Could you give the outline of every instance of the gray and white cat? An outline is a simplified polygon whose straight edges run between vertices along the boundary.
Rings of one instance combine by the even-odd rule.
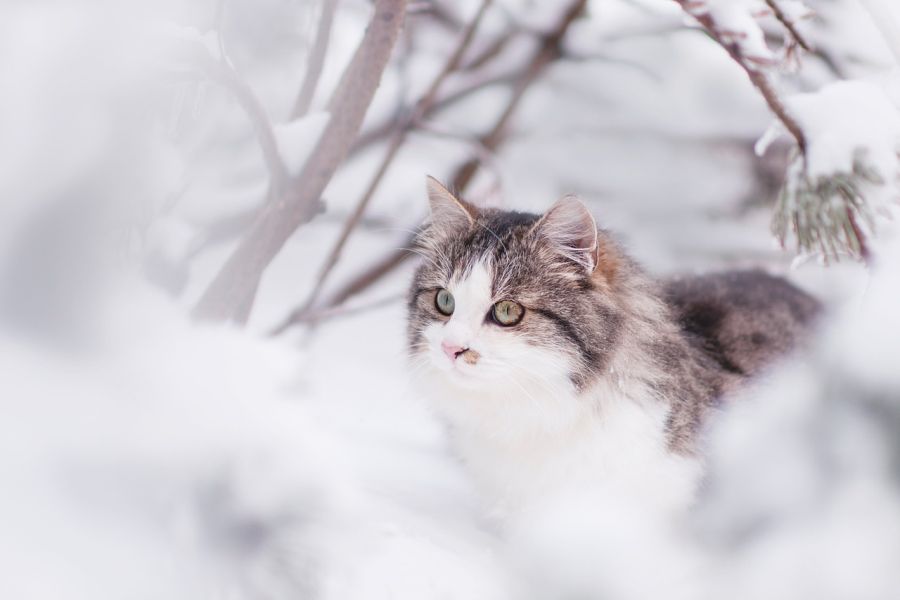
[[[416,272],[409,295],[408,341],[416,375],[448,427],[457,450],[497,510],[509,511],[561,490],[595,488],[656,509],[677,510],[690,506],[701,471],[697,438],[706,417],[727,393],[779,355],[791,349],[818,312],[819,302],[785,281],[759,272],[732,272],[660,282],[652,279],[600,228],[582,202],[570,196],[558,201],[543,215],[479,208],[456,197],[431,177],[427,184],[432,217],[418,241],[423,262]]]

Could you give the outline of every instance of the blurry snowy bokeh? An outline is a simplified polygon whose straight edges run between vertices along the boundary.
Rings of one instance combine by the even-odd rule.
[[[670,1],[594,0],[566,34],[562,54],[526,92],[499,147],[491,152],[478,141],[504,109],[529,57],[567,3],[498,0],[489,7],[461,71],[450,75],[444,93],[476,88],[425,119],[402,146],[326,284],[325,296],[402,244],[425,217],[424,174],[446,179],[473,155],[483,162],[466,195],[477,202],[539,212],[564,193],[577,193],[650,271],[658,274],[755,265],[786,276],[824,299],[830,312],[811,352],[780,368],[718,419],[710,434],[710,477],[698,507],[686,523],[658,523],[611,498],[560,498],[499,535],[446,446],[440,426],[407,387],[403,294],[414,263],[405,263],[317,325],[266,335],[306,298],[332,245],[380,161],[390,136],[366,136],[400,120],[441,69],[480,2],[415,2],[365,120],[362,139],[322,194],[326,210],[297,231],[266,271],[247,328],[193,322],[189,312],[238,242],[270,192],[269,170],[245,107],[197,65],[226,65],[259,101],[288,172],[298,174],[330,118],[327,102],[369,21],[371,2],[338,1],[324,68],[308,115],[290,119],[326,0],[7,1],[0,13],[0,598],[657,598],[894,598],[900,588],[900,321],[900,247],[885,214],[894,200],[900,135],[897,8],[887,0],[779,1],[797,23],[814,48],[777,85],[810,134],[812,170],[849,170],[860,151],[881,171],[879,219],[870,266],[800,260],[773,242],[768,223],[788,164],[788,144],[777,128],[757,145],[774,120],[744,72]],[[773,17],[759,18],[760,2],[709,1],[710,12],[748,35],[740,38],[747,52],[781,60],[787,42]],[[482,65],[465,64],[503,39]]]

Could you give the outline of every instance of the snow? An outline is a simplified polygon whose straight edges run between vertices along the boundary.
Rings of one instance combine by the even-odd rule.
[[[316,4],[229,0],[219,34],[208,3],[11,3],[0,10],[0,197],[0,598],[138,598],[509,599],[577,596],[619,598],[893,598],[898,587],[900,525],[897,474],[900,247],[891,227],[882,224],[871,271],[852,264],[791,267],[792,256],[772,246],[767,227],[774,191],[765,178],[784,175],[755,156],[752,145],[772,118],[741,70],[705,37],[681,27],[675,3],[595,2],[566,48],[586,59],[554,65],[525,97],[509,125],[506,143],[470,187],[470,199],[538,211],[572,191],[656,274],[758,265],[786,275],[825,298],[830,314],[810,351],[783,365],[722,415],[709,432],[710,479],[699,507],[682,522],[659,522],[609,493],[555,497],[500,532],[489,520],[464,468],[449,450],[442,426],[408,384],[402,299],[413,266],[408,264],[352,303],[365,309],[274,339],[264,333],[305,297],[323,258],[382,155],[384,144],[353,155],[327,188],[328,211],[297,232],[266,273],[248,329],[193,323],[188,310],[232,250],[266,194],[267,172],[245,115],[225,90],[174,70],[157,25],[164,20],[175,47],[186,41],[216,56],[221,46],[271,116],[280,152],[291,170],[299,168],[330,116],[323,112],[282,124],[296,93],[317,10]],[[854,80],[821,88],[834,76],[808,56],[804,74],[780,82],[808,135],[816,174],[848,169],[860,148],[887,179],[896,169],[898,122],[892,80],[878,78],[892,61],[888,48],[854,0],[817,5],[823,20],[805,22],[805,30]],[[444,179],[471,153],[472,141],[416,133],[399,154],[325,292],[400,244],[425,215],[424,173]],[[448,29],[410,16],[411,60],[386,74],[364,127],[396,118],[398,102],[422,90],[457,39]],[[341,2],[314,111],[320,111],[362,34],[371,8],[366,2]],[[508,100],[507,90],[494,86],[430,118],[435,129],[464,137],[485,131]],[[707,2],[752,55],[765,57],[757,2]],[[525,27],[546,27],[550,4],[508,0],[485,24],[483,46],[505,30],[507,11]],[[533,44],[524,34],[487,73],[453,76],[446,89],[458,89],[473,78],[513,69]],[[453,15],[471,16],[477,1],[453,5]],[[771,140],[765,160],[778,156],[780,140]],[[796,18],[801,4],[781,2]]]
[[[801,0],[775,0],[775,2],[788,21],[796,25],[800,26],[803,20],[810,18],[816,13]]]
[[[161,22],[158,29],[159,34],[165,36],[203,48],[210,58],[217,60],[221,60],[225,59],[222,52],[222,46],[221,41],[217,32],[213,30],[202,33],[194,27],[178,25],[170,22]]]
[[[871,17],[873,22],[880,31],[883,38],[889,47],[894,57],[896,64],[900,65],[900,11],[898,11],[896,4],[889,3],[884,0],[862,0],[861,3],[868,12]]]
[[[860,160],[874,168],[883,180],[892,181],[898,172],[897,154],[900,150],[900,112],[877,84],[863,81],[844,81],[833,83],[814,93],[798,94],[786,99],[787,107],[798,121],[808,140],[807,161],[807,173],[814,178],[839,173],[851,173],[855,162]]]
[[[842,307],[833,325],[823,333],[812,354],[780,369],[746,404],[727,413],[714,430],[710,490],[700,511],[706,538],[725,556],[719,572],[734,597],[891,598],[900,582],[895,566],[900,558],[900,506],[896,484],[896,421],[900,392],[893,358],[898,352],[896,331],[897,263],[900,247],[896,237],[879,249],[879,265],[861,302]]]
[[[454,597],[498,597],[491,589],[490,556],[464,507],[473,503],[454,464],[434,450],[441,438],[429,418],[380,389],[385,381],[395,386],[399,375],[366,373],[366,385],[356,380],[345,389],[327,383],[340,375],[323,369],[306,372],[309,360],[282,344],[265,343],[241,332],[192,326],[177,309],[150,289],[126,286],[107,312],[107,331],[83,357],[50,356],[4,336],[3,421],[0,432],[5,459],[2,471],[10,490],[0,506],[5,535],[0,555],[18,567],[5,576],[0,591],[39,598],[43,581],[34,574],[72,567],[91,570],[112,556],[127,564],[103,579],[103,595],[122,596],[143,588],[149,596],[190,597],[199,581],[208,593],[266,594],[280,597],[310,588],[325,598],[419,597],[438,587]],[[55,583],[72,591],[67,597],[92,597],[100,581],[83,580],[74,572]],[[379,424],[368,422],[376,409],[408,415]],[[41,522],[47,513],[74,520],[58,530],[56,521]],[[163,548],[173,552],[172,565],[159,572]],[[38,550],[42,547],[59,547],[51,558]],[[449,486],[441,499],[427,493]],[[131,549],[131,536],[137,536],[143,545]]]
[[[766,4],[758,0],[704,0],[690,3],[689,11],[695,15],[709,15],[713,20],[717,29],[722,33],[726,42],[736,43],[742,54],[748,58],[751,66],[767,65],[774,60],[774,56],[766,42],[764,33],[759,24],[757,18],[768,10]]]

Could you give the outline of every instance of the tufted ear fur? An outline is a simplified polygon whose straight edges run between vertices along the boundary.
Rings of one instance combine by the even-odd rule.
[[[559,200],[541,217],[531,230],[546,239],[563,255],[584,267],[589,274],[597,268],[599,257],[599,236],[595,220],[586,206],[576,196],[566,196]]]
[[[431,211],[430,222],[431,226],[439,231],[446,232],[469,229],[477,215],[477,209],[470,204],[457,198],[444,186],[431,176],[426,176],[427,193]]]

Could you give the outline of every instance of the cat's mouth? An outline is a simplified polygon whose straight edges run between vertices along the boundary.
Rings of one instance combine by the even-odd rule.
[[[445,383],[451,386],[469,390],[481,390],[495,387],[497,383],[503,380],[502,374],[498,372],[494,364],[485,364],[485,358],[479,351],[472,349],[467,349],[455,356],[449,357],[443,352],[439,350],[432,352],[430,361]]]
[[[481,355],[477,351],[470,348],[466,348],[456,353],[453,358],[454,365],[458,364],[461,361],[470,365],[476,365]]]
[[[482,357],[481,353],[474,349],[470,348],[460,348],[448,353],[445,349],[433,349],[431,353],[431,361],[436,368],[450,376],[454,379],[461,381],[471,380],[472,377],[479,373],[480,369],[478,364]]]
[[[441,370],[450,373],[455,373],[469,375],[476,371],[476,368],[480,355],[477,351],[469,349],[458,352],[455,356],[449,357],[442,353],[435,352],[432,356],[432,362]]]

